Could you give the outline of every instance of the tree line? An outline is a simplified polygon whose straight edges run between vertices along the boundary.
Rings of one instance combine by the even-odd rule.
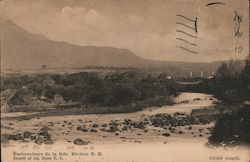
[[[101,106],[110,106],[127,105],[144,101],[155,99],[160,102],[170,102],[164,99],[178,94],[178,83],[172,79],[168,79],[165,73],[155,76],[132,70],[133,71],[117,72],[112,72],[108,74],[102,75],[96,73],[84,72],[72,74],[54,74],[32,75],[17,76],[7,77],[3,77],[3,90],[10,89],[14,89],[17,91],[10,101],[11,105],[19,105],[28,104],[26,98],[43,96],[46,102],[53,102],[55,96],[62,96],[65,102],[79,102],[87,104],[91,104]]]

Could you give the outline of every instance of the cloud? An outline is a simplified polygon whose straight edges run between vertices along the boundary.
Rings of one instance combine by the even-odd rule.
[[[61,13],[62,15],[66,15],[73,18],[76,17],[84,17],[88,19],[92,19],[97,18],[99,14],[98,13],[95,9],[90,9],[88,10],[84,7],[67,7],[69,6],[62,8]]]
[[[71,15],[71,16],[80,15],[85,15],[86,13],[86,9],[83,7],[74,7],[72,8],[67,6],[67,7],[62,8],[61,12],[64,14]]]
[[[60,13],[58,17],[56,18],[60,19],[61,22],[68,22],[68,24],[71,24],[76,27],[79,26],[85,25],[92,26],[96,26],[99,22],[103,22],[104,18],[104,17],[99,14],[95,9],[87,9],[84,7],[83,6],[79,7],[78,6],[74,7],[69,7],[67,6],[62,8]]]
[[[91,19],[93,19],[97,17],[98,15],[97,11],[93,9],[91,9],[87,12],[86,17],[86,18]]]

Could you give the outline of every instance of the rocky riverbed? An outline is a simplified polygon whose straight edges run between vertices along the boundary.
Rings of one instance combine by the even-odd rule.
[[[166,106],[158,108],[149,108],[139,112],[123,114],[84,115],[58,116],[35,118],[28,120],[4,120],[1,125],[2,129],[2,140],[7,143],[10,141],[33,142],[37,144],[53,144],[57,141],[63,141],[76,144],[84,144],[95,143],[115,141],[119,142],[133,142],[140,143],[150,141],[161,141],[164,143],[174,140],[185,138],[205,138],[210,135],[210,130],[213,125],[212,121],[205,121],[190,117],[190,105],[194,108],[208,107],[212,105],[212,103],[215,99],[208,95],[193,93],[182,93],[176,100],[176,104],[172,106]],[[87,142],[79,142],[79,139]],[[173,111],[176,106],[176,112]]]
[[[195,143],[205,145],[208,136],[210,136],[210,131],[214,125],[213,121],[194,118],[190,116],[191,108],[196,109],[210,107],[215,100],[212,96],[198,93],[182,93],[176,100],[176,104],[172,106],[166,106],[158,108],[148,108],[142,111],[138,112],[123,114],[80,115],[56,116],[40,117],[27,120],[2,120],[1,131],[2,145],[8,148],[22,148],[20,147],[49,146],[55,148],[62,146],[65,148],[80,146],[95,146],[102,147],[106,145],[118,145],[127,146],[136,144],[139,145],[150,145],[154,144],[167,145],[191,143]],[[6,116],[9,114],[3,114]]]

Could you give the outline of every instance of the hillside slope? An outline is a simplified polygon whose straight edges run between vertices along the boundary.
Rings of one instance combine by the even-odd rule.
[[[137,56],[130,51],[126,49],[121,49],[110,47],[79,46],[71,44],[64,42],[58,42],[50,40],[42,35],[32,34],[17,25],[11,21],[4,21],[2,24],[2,59],[4,60],[2,63],[3,68],[21,69],[26,68],[39,68],[43,65],[47,65],[49,67],[74,67],[97,66],[141,66],[145,65],[147,61]]]

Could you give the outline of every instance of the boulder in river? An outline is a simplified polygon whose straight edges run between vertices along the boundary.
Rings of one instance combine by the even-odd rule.
[[[12,136],[10,137],[13,137],[13,140],[23,140],[24,139],[24,135],[23,137],[22,133],[16,133]]]
[[[174,133],[176,129],[172,127],[169,127],[170,132],[173,133]]]
[[[48,138],[50,138],[51,135],[46,131],[41,132],[37,133],[41,136]]]
[[[116,127],[120,124],[114,121],[112,121],[108,124],[111,126],[116,126]]]
[[[184,134],[184,132],[180,130],[178,133],[180,134]]]
[[[20,142],[28,143],[30,141],[26,138],[25,138]]]
[[[131,125],[135,128],[142,129],[146,128],[145,127],[144,123],[140,121],[141,122],[133,122]]]
[[[53,144],[55,142],[51,139],[44,139],[44,144],[49,145]]]
[[[23,134],[24,138],[30,138],[33,133],[29,132],[30,131],[25,131]]]
[[[127,131],[128,130],[128,126],[124,126],[122,129],[122,131]]]
[[[80,130],[84,132],[88,132],[88,129],[83,126],[79,126],[78,125],[77,130]]]
[[[103,124],[102,127],[107,127],[108,125],[107,124]]]
[[[80,131],[84,132],[88,132],[88,129],[84,128]]]
[[[49,130],[53,130],[52,129],[46,126],[43,127],[38,131],[43,132],[48,132]]]
[[[40,135],[34,142],[39,145],[41,145],[43,143],[43,139]]]
[[[171,135],[169,133],[165,133],[161,135],[164,136],[169,137]]]
[[[123,124],[125,125],[129,125],[133,122],[129,119],[124,119],[124,120]]]
[[[77,130],[81,130],[85,127],[83,126],[79,126],[78,125]]]
[[[37,136],[34,134],[33,134],[30,136],[31,140],[35,140]]]
[[[119,130],[117,126],[111,125],[109,131],[110,132],[115,132]]]
[[[105,128],[101,128],[100,131],[106,132],[106,129]]]
[[[93,124],[92,128],[93,127],[95,128],[98,127],[100,126],[97,124]]]
[[[90,132],[94,132],[94,133],[98,132],[98,131],[94,129],[90,129]]]
[[[88,141],[85,141],[81,139],[75,139],[74,142],[74,144],[79,145],[87,145],[91,142]]]
[[[2,134],[1,137],[1,142],[4,143],[8,142],[9,139],[10,141],[10,136],[12,135],[8,134]]]

